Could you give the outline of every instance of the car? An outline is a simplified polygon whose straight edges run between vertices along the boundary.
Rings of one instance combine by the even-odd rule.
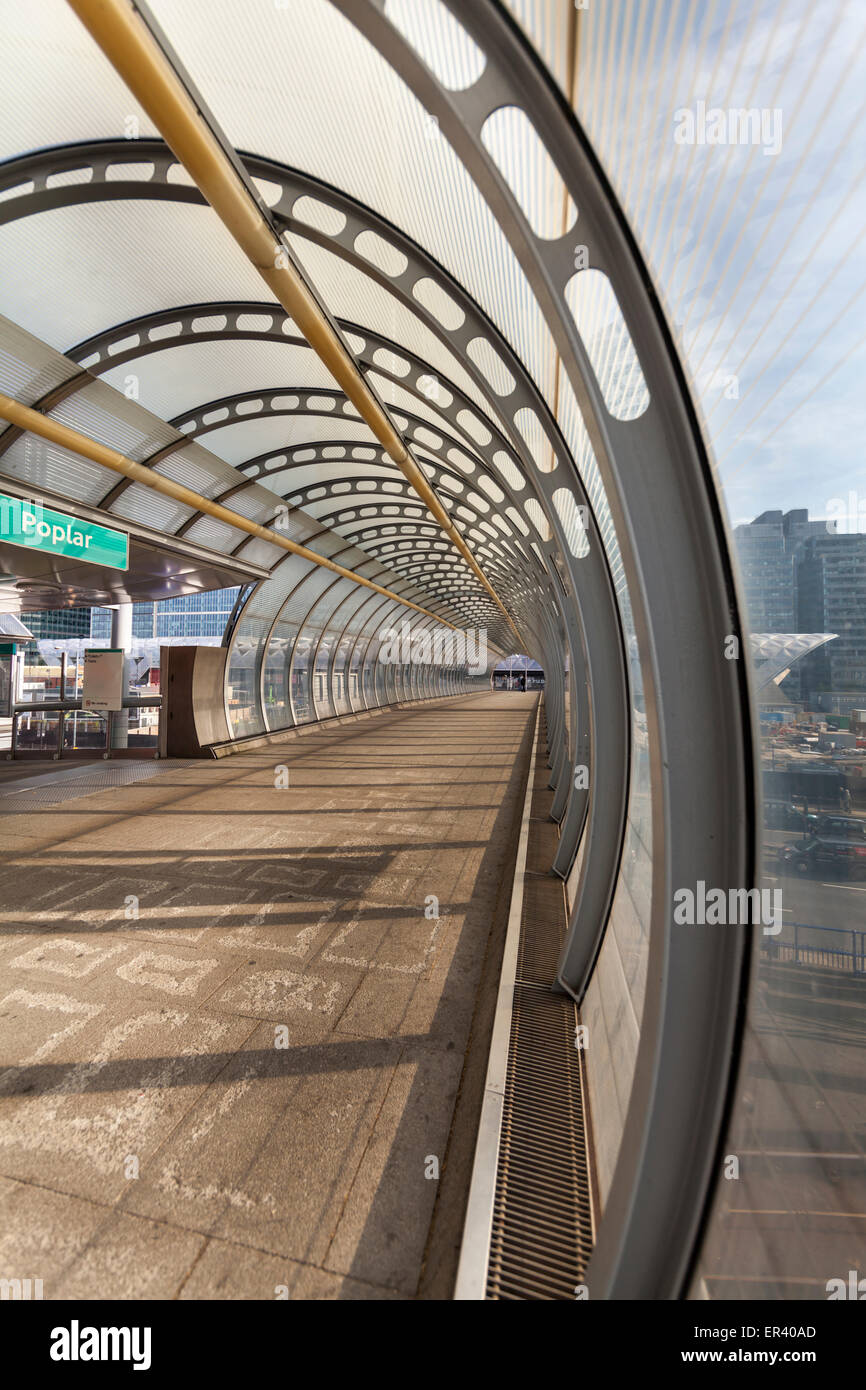
[[[822,836],[837,839],[866,840],[866,820],[855,817],[847,816],[821,815],[818,820],[815,832]]]
[[[763,815],[765,828],[790,830],[807,829],[807,818],[791,802],[775,799],[766,799],[763,804]],[[809,816],[808,822],[814,821],[815,817]]]
[[[866,876],[866,842],[861,844],[850,839],[812,835],[805,839],[782,846],[778,853],[779,864],[782,869],[805,875],[819,872],[835,878],[858,878]]]

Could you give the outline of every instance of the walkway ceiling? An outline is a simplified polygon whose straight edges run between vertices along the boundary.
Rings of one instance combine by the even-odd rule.
[[[52,44],[67,44],[92,70],[87,90],[94,93],[92,111],[75,110],[71,123],[68,106],[49,95],[49,108],[40,119],[42,127],[54,120],[59,137],[132,133],[136,139],[117,140],[94,151],[54,150],[8,168],[6,214],[13,237],[18,215],[39,213],[21,224],[29,241],[45,232],[69,246],[82,282],[98,283],[107,303],[101,310],[98,296],[64,310],[65,338],[53,337],[53,344],[65,348],[83,334],[72,325],[99,328],[98,313],[107,327],[120,306],[153,309],[156,294],[169,315],[183,281],[182,301],[221,307],[213,291],[218,280],[233,290],[261,284],[209,214],[190,204],[201,199],[182,168],[159,144],[146,139],[154,127],[123,91],[96,48],[91,49],[62,4],[55,7],[57,25],[51,24]],[[474,435],[452,434],[451,450],[470,444],[469,457],[492,441],[486,421],[496,418],[498,402],[490,381],[507,394],[514,378],[491,342],[492,328],[474,308],[463,334],[457,332],[458,320],[466,320],[466,306],[458,305],[440,265],[382,219],[333,188],[322,189],[314,172],[334,173],[334,133],[322,113],[314,123],[319,135],[304,152],[303,163],[313,176],[275,167],[273,159],[253,159],[249,165],[278,231],[290,229],[287,241],[292,254],[301,260],[354,351],[360,345],[349,324],[362,319],[366,333],[387,325],[389,334],[369,344],[365,376],[391,406],[404,395],[397,376],[412,359],[418,364],[417,420],[431,394],[451,379],[461,392],[461,417]],[[321,390],[335,383],[307,349],[257,367],[257,355],[247,352],[242,364],[220,371],[220,355],[196,356],[194,369],[175,343],[163,349],[165,366],[153,378],[132,355],[121,378],[135,375],[142,402],[163,404],[159,381],[207,383],[210,376],[248,382],[252,391],[266,384],[295,387],[317,383]],[[483,567],[491,563],[485,549],[506,550],[506,563],[538,571],[540,544],[550,536],[543,503],[526,509],[525,464],[529,451],[518,435],[525,462],[519,463],[512,448],[490,450],[525,494],[514,510],[518,520],[477,525],[469,541]],[[486,249],[485,236],[492,218],[464,174],[457,183],[468,199],[460,219],[480,255],[462,266],[465,286],[489,300],[482,283],[502,285],[497,307],[504,322],[529,300],[525,286],[514,300],[517,270],[499,232],[496,252]],[[394,116],[413,105],[412,123],[422,136],[413,158],[423,166],[430,142],[423,111],[360,36],[325,5],[304,9],[304,44],[318,45],[336,25],[347,42],[346,62],[353,65],[363,49],[362,66],[355,71],[386,76],[381,99],[392,103]],[[460,593],[466,622],[488,627],[493,642],[498,641],[494,611],[455,575],[448,583]],[[402,192],[386,197],[387,178],[381,169],[371,183],[347,177],[348,187],[380,192],[384,217],[405,222]],[[242,438],[255,438],[256,430],[244,427],[224,434],[212,445],[234,463],[243,458]],[[25,292],[17,321],[58,334],[58,321],[39,322],[40,307]],[[479,517],[453,496],[458,482],[442,495],[443,504],[462,528]],[[299,88],[285,117],[292,129],[312,131],[312,108],[301,111]],[[517,345],[537,360],[539,343],[550,349],[542,324],[537,322],[538,343],[532,349],[525,339],[526,315],[519,313]],[[425,240],[441,254],[454,236],[430,224]],[[27,173],[33,173],[32,198],[19,208],[14,186]],[[260,134],[266,154],[288,152],[273,128]],[[308,425],[306,438],[327,448],[330,425]],[[172,245],[171,263],[142,253],[147,245]],[[447,180],[460,162],[443,150],[436,155],[446,161],[437,178]],[[113,253],[95,266],[92,250],[108,238]],[[18,148],[37,148],[35,132],[20,130]],[[542,204],[556,181],[550,173],[536,192]],[[535,454],[548,448],[536,423]],[[548,371],[541,378],[552,396],[556,378]],[[569,514],[571,533],[579,533],[580,522]],[[358,311],[340,322],[341,306]],[[151,202],[174,199],[173,206],[151,207]],[[430,207],[426,217],[440,223],[439,213]],[[371,438],[360,424],[353,431],[361,438]],[[214,111],[216,123],[234,113]],[[423,472],[430,478],[433,468],[421,459]],[[20,126],[29,117],[18,111],[15,123]],[[283,36],[294,17],[286,12]],[[92,198],[104,200],[97,209],[89,205]],[[68,304],[68,282],[60,301]],[[496,480],[496,463],[487,467]],[[406,431],[402,417],[394,422]],[[275,437],[284,443],[285,430]]]

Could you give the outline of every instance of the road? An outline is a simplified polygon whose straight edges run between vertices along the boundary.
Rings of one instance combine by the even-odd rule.
[[[763,876],[766,886],[773,889],[781,889],[783,896],[783,919],[786,924],[797,922],[812,925],[866,931],[866,880],[855,883],[823,881],[820,877],[801,877],[797,874],[768,872]]]

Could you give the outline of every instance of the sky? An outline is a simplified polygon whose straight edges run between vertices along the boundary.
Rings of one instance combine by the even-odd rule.
[[[866,189],[864,185],[866,64],[866,9],[847,0],[739,1],[719,6],[705,0],[687,25],[688,6],[670,1],[656,35],[638,24],[639,8],[623,2],[611,29],[611,7],[603,7],[586,29],[578,108],[635,226],[686,358],[718,468],[730,517],[734,525],[768,508],[808,507],[813,517],[839,511],[841,498],[850,517],[839,529],[866,529],[866,479],[862,442],[866,434],[864,310],[866,306]],[[683,110],[699,115],[698,102],[707,110],[757,109],[782,136],[779,152],[765,155],[763,144],[677,144],[674,135]]]

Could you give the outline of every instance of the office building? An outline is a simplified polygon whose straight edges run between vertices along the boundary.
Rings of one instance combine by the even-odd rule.
[[[863,597],[866,586],[866,535],[857,533],[813,537],[806,539],[796,556],[797,611],[799,630],[833,632],[837,638],[805,658],[801,665],[802,688],[809,701],[840,713],[848,712],[843,706],[847,702],[849,708],[863,703],[863,693],[866,689],[866,608]]]

